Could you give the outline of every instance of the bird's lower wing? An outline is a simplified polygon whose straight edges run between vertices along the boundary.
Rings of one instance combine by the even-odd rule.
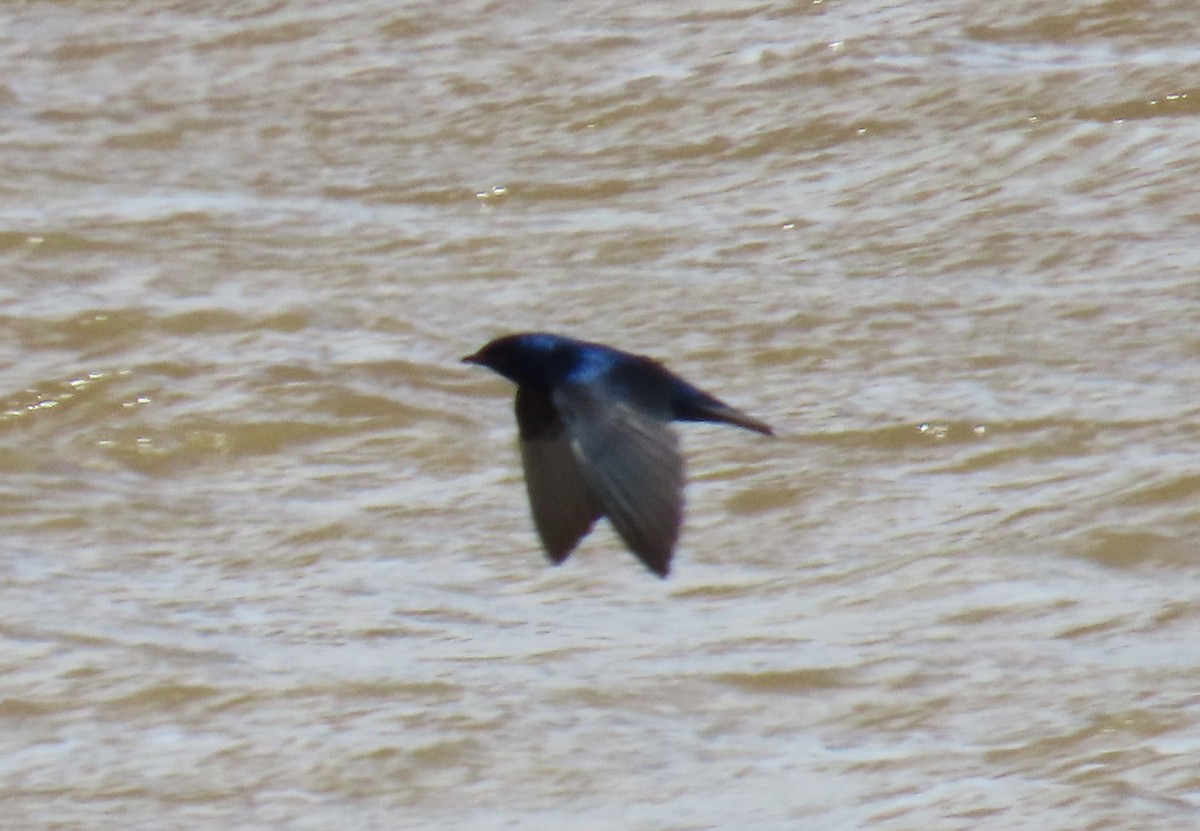
[[[520,448],[533,519],[548,556],[556,564],[563,562],[604,511],[591,490],[573,450],[565,428],[549,398],[519,390],[516,402],[517,417],[521,435]]]
[[[667,422],[629,404],[606,395],[585,384],[562,386],[554,395],[554,403],[565,424],[567,433],[583,474],[616,530],[637,557],[657,575],[666,576],[679,534],[683,510],[684,465],[676,435]]]

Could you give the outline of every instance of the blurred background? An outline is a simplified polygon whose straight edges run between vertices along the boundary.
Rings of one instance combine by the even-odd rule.
[[[8,2],[0,19],[0,828],[491,829],[1195,829],[1200,808],[1200,507],[1200,94],[1199,9],[1191,0],[675,2],[139,2]],[[682,426],[691,479],[687,525],[670,580],[649,575],[602,525],[560,569],[546,565],[528,516],[507,383],[457,360],[494,336],[527,328],[561,332],[648,354],[777,428],[776,440],[706,425]]]

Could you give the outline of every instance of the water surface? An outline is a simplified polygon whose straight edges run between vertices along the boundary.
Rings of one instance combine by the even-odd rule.
[[[0,826],[16,828],[1075,829],[1194,829],[1200,809],[1199,516],[1200,262],[1200,100],[1194,3],[881,2],[402,4],[358,3],[22,3],[0,13],[0,518]],[[561,569],[544,563],[527,514],[506,383],[456,361],[495,335],[530,327],[564,332],[649,354],[778,428],[777,440],[699,424],[683,427],[691,480],[687,526],[670,580],[653,579],[602,526]]]

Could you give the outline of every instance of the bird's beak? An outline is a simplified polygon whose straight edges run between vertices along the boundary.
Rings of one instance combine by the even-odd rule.
[[[478,353],[473,353],[462,358],[461,361],[462,363],[479,364]]]

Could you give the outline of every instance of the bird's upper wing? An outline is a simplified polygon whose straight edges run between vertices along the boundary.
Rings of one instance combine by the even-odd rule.
[[[548,555],[555,564],[563,562],[604,511],[591,489],[576,458],[565,426],[549,397],[518,386],[515,406],[520,435],[520,448],[533,519]]]
[[[587,482],[618,533],[638,558],[657,575],[666,576],[679,533],[683,510],[684,465],[676,435],[667,422],[617,396],[606,394],[600,385],[585,383],[562,384],[553,395],[553,402],[566,427],[566,432]]]

